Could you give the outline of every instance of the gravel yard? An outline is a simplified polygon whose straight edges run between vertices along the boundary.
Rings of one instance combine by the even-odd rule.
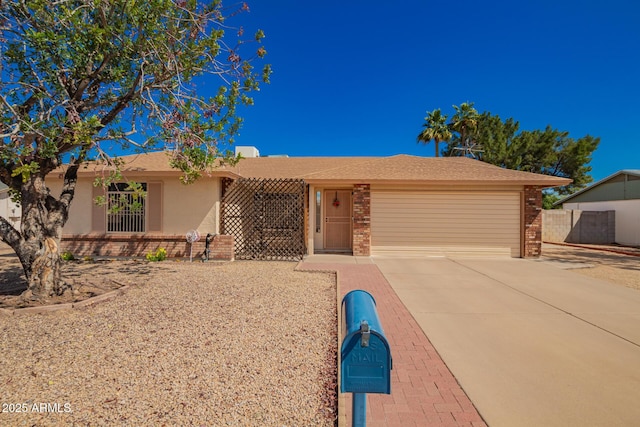
[[[74,299],[128,285],[127,293],[86,308],[61,310],[43,314],[26,313],[9,316],[0,309],[0,426],[119,425],[144,426],[183,425],[206,426],[335,426],[337,417],[337,396],[336,275],[294,271],[296,263],[272,262],[194,263],[170,261],[155,263],[130,260],[92,262],[71,262],[65,266],[65,279],[84,291]],[[640,290],[640,258],[590,249],[544,244],[542,259],[565,265],[576,272]],[[0,291],[16,294],[24,285],[20,266],[13,253],[0,246]],[[0,307],[13,305],[17,296],[0,296]]]
[[[80,274],[75,269],[75,281],[93,281],[110,271],[118,281],[131,286],[123,296],[82,309],[63,310],[45,314],[26,314],[0,317],[0,404],[0,425],[12,426],[107,425],[155,426],[193,425],[200,426],[333,426],[337,417],[336,362],[336,282],[334,274],[295,272],[295,263],[274,262],[192,263],[168,261],[152,264],[133,261],[119,261],[115,263],[97,263]],[[9,257],[0,259],[0,277],[9,265]],[[27,413],[15,413],[16,409],[27,409]]]
[[[614,246],[592,245],[592,248],[568,246],[544,243],[542,253],[544,259],[569,263],[584,264],[578,268],[572,268],[571,271],[588,276],[608,281],[612,283],[640,290],[640,249]],[[611,250],[628,252],[637,256],[628,255],[613,252]]]

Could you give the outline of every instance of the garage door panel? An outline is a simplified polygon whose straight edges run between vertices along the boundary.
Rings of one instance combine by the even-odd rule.
[[[507,239],[497,239],[487,243],[486,236],[454,237],[450,235],[443,236],[431,235],[423,235],[421,236],[417,236],[411,239],[405,238],[389,239],[385,241],[385,245],[374,245],[377,246],[411,246],[418,247],[423,246],[427,247],[437,245],[435,246],[449,245],[447,244],[458,245],[464,244],[483,245],[489,247],[505,246],[511,248],[511,244],[514,243],[513,240]],[[424,243],[426,239],[429,243]]]
[[[520,256],[520,192],[434,192],[424,191],[402,192],[372,191],[371,207],[372,254],[383,250],[412,251],[427,250],[434,248],[448,248],[458,251],[509,253],[513,256]]]
[[[400,227],[423,226],[427,219],[432,226],[440,223],[450,225],[457,225],[464,226],[470,222],[477,224],[491,224],[500,227],[505,223],[520,224],[519,218],[514,218],[513,214],[509,215],[503,213],[495,215],[490,212],[486,214],[479,211],[465,216],[456,215],[438,214],[423,213],[419,214],[411,213],[404,213],[400,212],[395,215],[379,215],[374,221],[378,222],[380,228],[386,228],[395,229]]]
[[[395,214],[404,213],[408,210],[415,210],[415,213],[439,213],[453,215],[461,215],[472,214],[479,211],[486,212],[490,212],[495,214],[499,214],[501,209],[505,209],[509,210],[511,206],[508,204],[497,204],[493,206],[485,206],[477,204],[460,204],[444,202],[433,202],[438,203],[437,205],[425,206],[417,203],[411,204],[396,204],[392,207],[386,209],[380,213]],[[467,209],[473,209],[473,212],[467,212]]]

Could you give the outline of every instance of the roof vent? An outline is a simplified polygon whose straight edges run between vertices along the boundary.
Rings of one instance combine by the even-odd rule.
[[[236,156],[241,155],[245,158],[250,158],[261,157],[257,148],[253,146],[236,146],[235,149],[235,154]]]

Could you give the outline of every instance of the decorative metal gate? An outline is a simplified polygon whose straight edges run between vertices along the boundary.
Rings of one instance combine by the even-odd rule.
[[[221,204],[221,234],[234,235],[236,259],[280,260],[301,260],[305,252],[304,226],[305,222],[305,184],[304,180],[286,179],[266,179],[240,178],[226,187]]]

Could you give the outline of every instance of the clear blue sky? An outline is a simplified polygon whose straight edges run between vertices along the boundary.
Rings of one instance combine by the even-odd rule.
[[[640,108],[640,2],[633,0],[443,1],[326,0],[322,1],[249,0],[250,13],[233,18],[228,24],[243,26],[249,35],[258,27],[266,32],[264,44],[274,71],[270,83],[255,95],[255,106],[241,112],[246,121],[235,144],[257,146],[262,154],[287,154],[291,156],[362,155],[384,156],[402,153],[433,157],[434,144],[418,145],[415,140],[427,111],[439,108],[451,115],[453,106],[471,100],[479,110],[518,120],[522,129],[542,129],[548,124],[577,138],[587,134],[602,137],[591,164],[595,181],[622,169],[640,169]]]

